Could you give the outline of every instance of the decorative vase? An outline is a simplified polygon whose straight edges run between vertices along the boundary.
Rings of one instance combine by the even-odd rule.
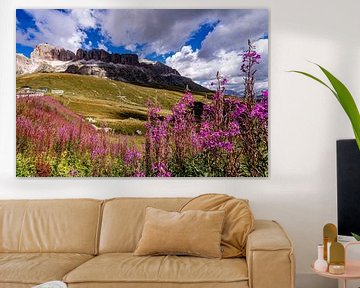
[[[320,244],[319,246],[318,244],[318,258],[315,262],[314,265],[314,269],[321,272],[327,272],[328,266],[327,260],[326,262],[324,259],[324,245]]]

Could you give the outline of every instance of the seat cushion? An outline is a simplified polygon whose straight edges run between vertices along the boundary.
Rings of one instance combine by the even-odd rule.
[[[13,283],[22,284],[38,284],[54,280],[62,280],[63,276],[78,266],[92,258],[94,256],[83,254],[59,253],[0,253],[0,285],[7,283],[9,284]]]
[[[201,287],[194,284],[206,283],[205,287],[212,287],[209,283],[237,283],[238,287],[240,282],[247,287],[248,277],[247,266],[244,259],[209,259],[197,257],[181,256],[134,256],[130,253],[112,253],[98,256],[78,267],[64,277],[64,281],[70,284],[85,283],[89,286],[104,282],[111,283],[122,283],[126,284],[143,283],[144,287],[148,287],[153,284],[157,287],[166,287],[162,284],[167,283],[192,284],[196,287]],[[130,285],[128,287],[136,287]]]

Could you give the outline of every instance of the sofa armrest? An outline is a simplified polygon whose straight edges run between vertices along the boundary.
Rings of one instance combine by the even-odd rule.
[[[293,246],[291,241],[282,227],[277,222],[268,220],[255,220],[255,229],[248,237],[246,251],[246,258],[248,266],[249,282],[249,288],[266,288],[270,287],[283,288],[294,288],[295,262],[293,252]]]

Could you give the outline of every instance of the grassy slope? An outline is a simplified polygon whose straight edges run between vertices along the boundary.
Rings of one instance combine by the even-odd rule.
[[[42,87],[47,87],[51,89],[60,89],[65,91],[63,96],[53,96],[61,101],[64,105],[77,113],[86,117],[91,117],[123,134],[132,135],[138,129],[144,131],[144,125],[147,115],[147,108],[146,104],[149,99],[154,102],[158,102],[165,113],[170,113],[171,108],[181,99],[183,93],[177,91],[173,91],[139,86],[127,83],[97,77],[72,74],[58,73],[39,73],[19,76],[18,75],[16,83],[17,89],[23,86],[29,86],[34,89]],[[202,102],[206,101],[205,95],[194,95],[195,99]]]

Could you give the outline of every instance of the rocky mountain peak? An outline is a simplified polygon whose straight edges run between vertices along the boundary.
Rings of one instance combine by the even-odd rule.
[[[62,72],[74,74],[89,75],[101,77],[106,77],[110,79],[131,83],[139,85],[181,90],[187,87],[193,91],[199,91],[208,92],[208,89],[183,76],[175,69],[160,62],[156,62],[144,59],[139,60],[138,54],[126,54],[110,53],[102,49],[94,49],[90,50],[78,49],[76,53],[45,43],[37,45],[31,54],[30,59],[20,54],[16,54],[16,71],[17,75],[32,73],[57,73]]]
[[[76,60],[84,60],[88,61],[90,60],[101,61],[107,63],[121,64],[128,65],[139,65],[139,61],[138,56],[137,54],[126,54],[110,53],[102,49],[94,49],[87,51],[82,49],[78,49],[76,53]]]
[[[75,53],[69,50],[65,50],[64,48],[58,48],[52,45],[46,43],[42,43],[37,45],[31,53],[30,58],[33,59],[41,60],[54,61],[70,61],[75,59]]]

